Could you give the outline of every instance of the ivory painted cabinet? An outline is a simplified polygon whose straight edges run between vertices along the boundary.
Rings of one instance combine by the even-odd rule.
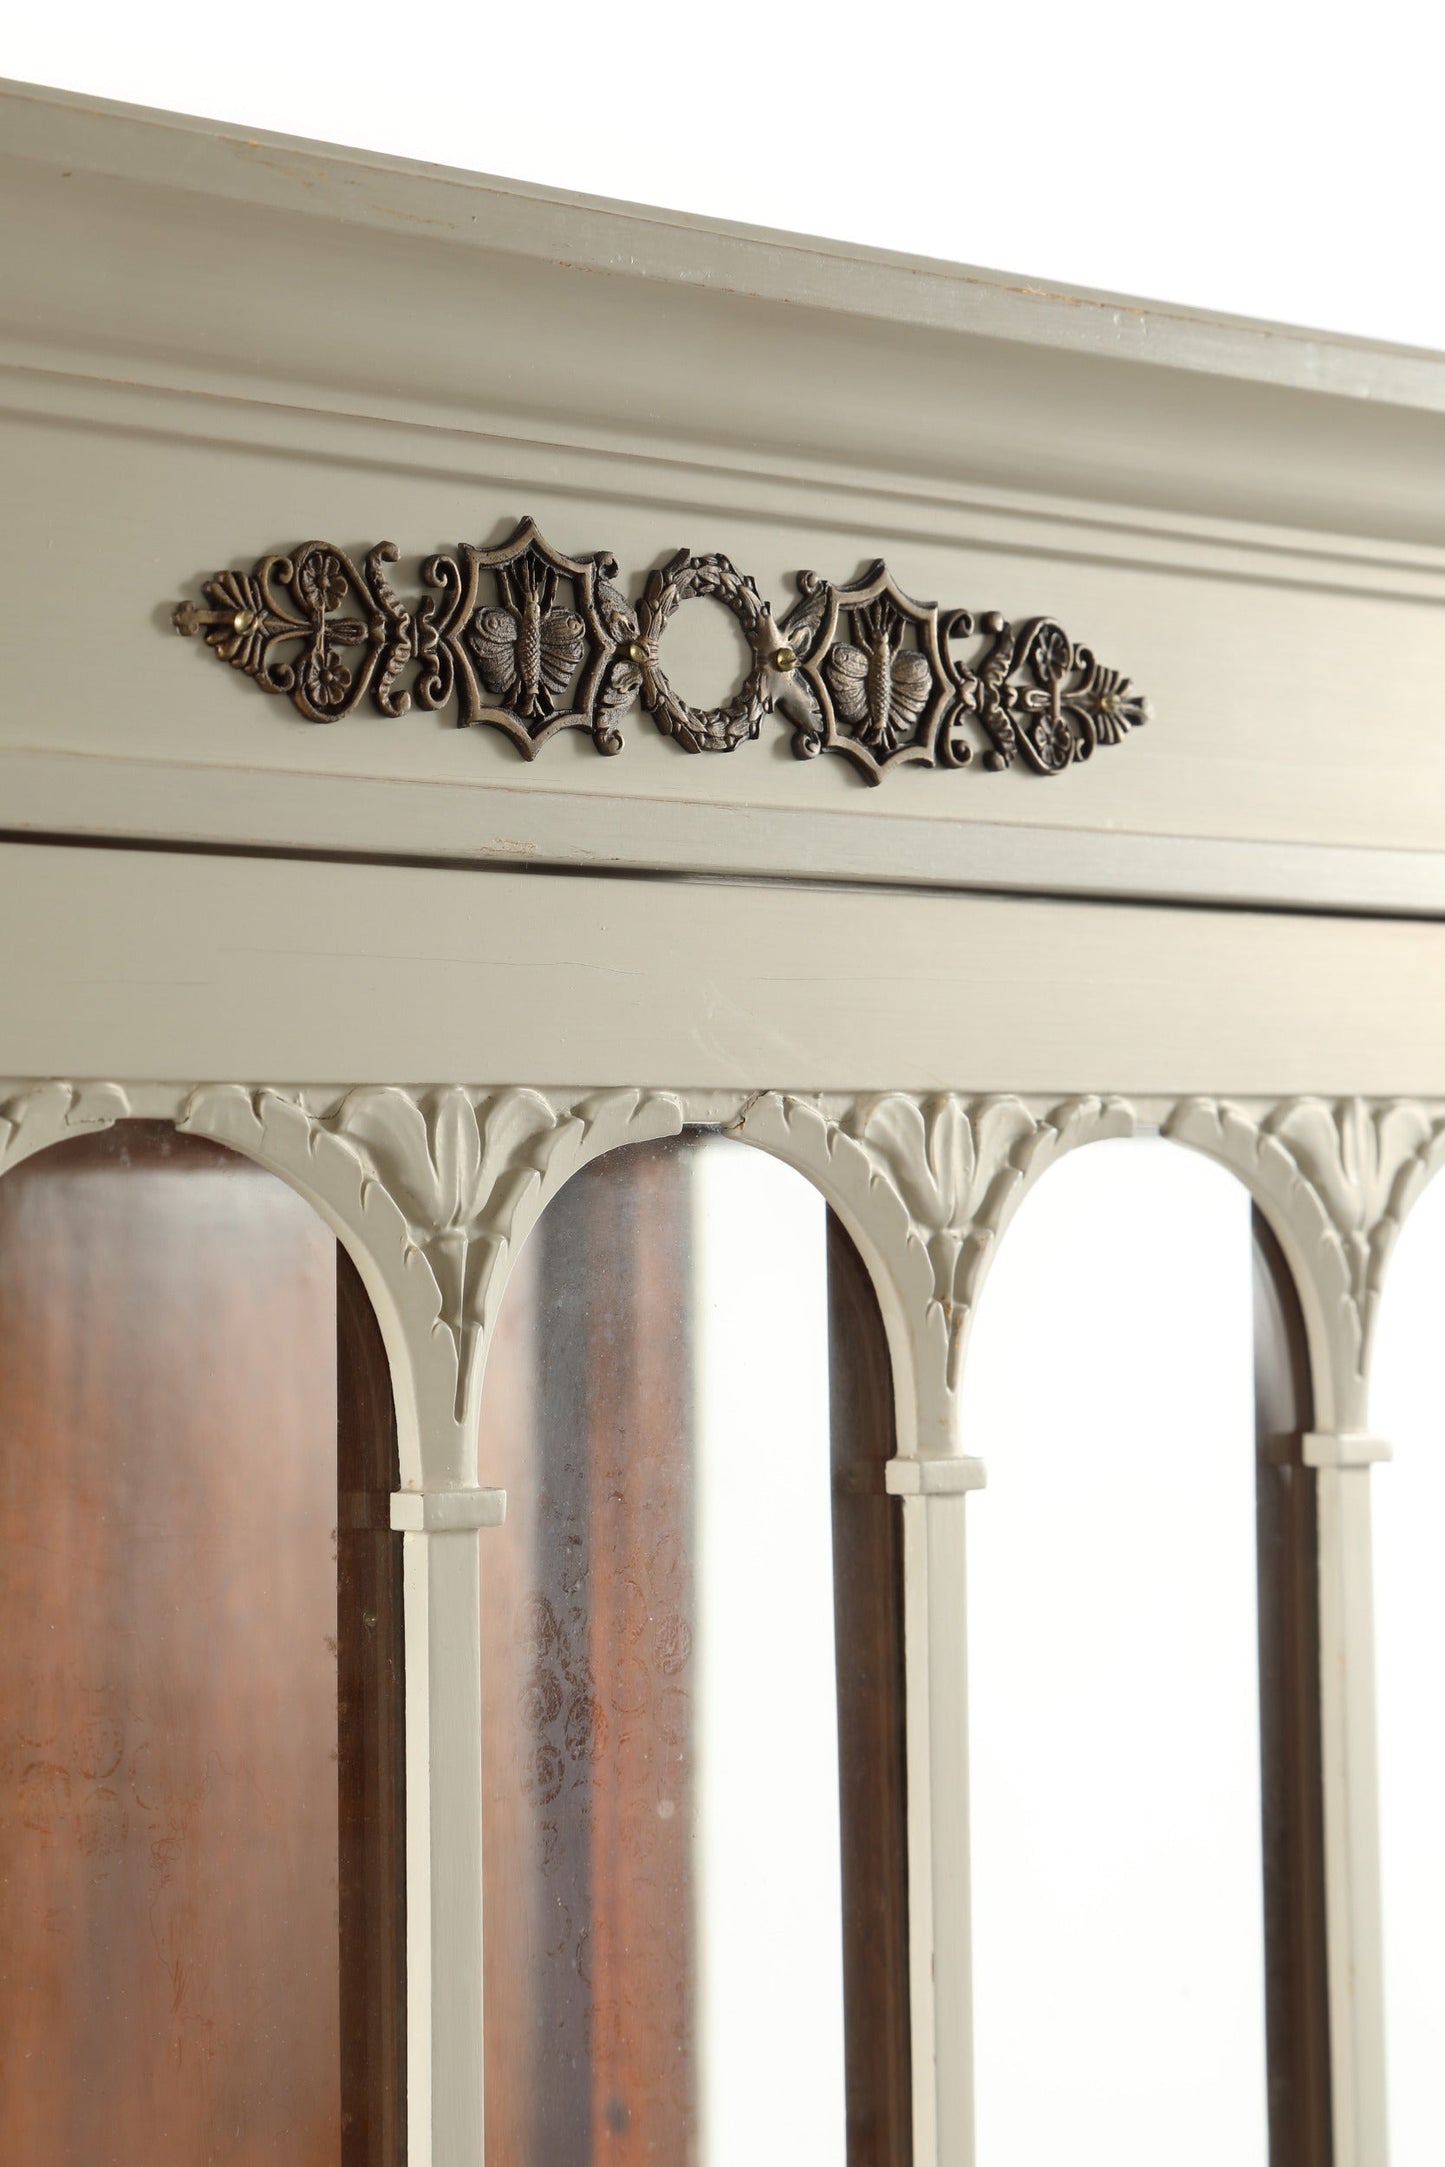
[[[1258,1356],[1261,2029],[1260,2167],[1384,2167],[1387,2134],[1371,1590],[1371,1335],[1394,1239],[1445,1154],[1445,361],[598,202],[11,85],[0,107],[4,698],[0,706],[0,1409],[0,1724],[0,2132],[16,2167],[277,2167],[754,2167],[971,2167],[975,2158],[965,1557],[991,1449],[963,1420],[973,1313],[1020,1204],[1076,1148],[1152,1132],[1221,1164],[1251,1199],[1263,1291]],[[1185,2090],[1148,2156],[1180,2160],[1198,2101]],[[1135,2156],[1083,2115],[1076,2160]],[[1053,2035],[1043,1948],[1036,2055],[1046,2082]],[[1433,1715],[1439,1649],[1419,1648],[1420,1704]]]

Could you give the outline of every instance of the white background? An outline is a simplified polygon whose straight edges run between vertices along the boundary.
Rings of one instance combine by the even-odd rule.
[[[701,2167],[843,2167],[846,2157],[838,1746],[832,1576],[826,1207],[820,1194],[799,1172],[723,1138],[707,1140],[694,1158],[696,1691],[697,1896]]]
[[[1023,275],[1445,349],[1441,93],[1445,14],[1424,0],[1377,0],[1365,10],[1314,0],[1015,0],[1015,5],[809,4],[608,7],[578,0],[435,0],[424,8],[374,0],[248,9],[163,0],[69,0],[69,5],[13,7],[0,31],[0,72],[17,78],[531,181],[937,256]]]
[[[1263,1962],[1250,1197],[1226,1171],[1167,1142],[1141,1139],[1092,1145],[1052,1168],[1019,1208],[984,1285],[962,1392],[963,1448],[985,1458],[989,1486],[968,1502],[970,1735],[978,2159],[992,2167],[1267,2167]]]
[[[1440,2078],[1445,2033],[1445,1770],[1440,1663],[1445,1644],[1445,1337],[1441,1330],[1445,1266],[1445,1182],[1438,1178],[1408,1218],[1386,1278],[1374,1358],[1371,1402],[1372,1426],[1394,1446],[1395,1460],[1371,1473],[1374,1524],[1381,1785],[1381,1830],[1391,2167],[1438,2167],[1445,2155],[1445,2091]]]

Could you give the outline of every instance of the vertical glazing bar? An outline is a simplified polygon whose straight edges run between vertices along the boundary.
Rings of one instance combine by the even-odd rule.
[[[1325,1860],[1335,2167],[1386,2167],[1388,2145],[1385,2083],[1369,1464],[1346,1464],[1352,1439],[1307,1437],[1306,1457],[1318,1466],[1321,1693]]]
[[[478,2167],[484,2157],[479,1578],[479,1538],[473,1526],[410,1531],[404,1536],[407,1641],[408,1777],[409,2167]],[[453,1501],[427,1498],[423,1504],[442,1508]]]
[[[965,1500],[962,1494],[904,1495],[906,1654],[907,1658],[911,1989],[915,2103],[914,2142],[916,2167],[974,2167],[971,1946],[969,1891]]]

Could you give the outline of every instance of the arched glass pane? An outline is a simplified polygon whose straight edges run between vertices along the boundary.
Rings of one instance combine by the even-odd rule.
[[[964,1385],[965,1443],[988,1460],[989,1489],[970,1504],[970,1708],[979,2167],[1037,2167],[1040,2161],[1100,2158],[1114,2167],[1260,2167],[1268,2159],[1250,1199],[1222,1170],[1159,1142],[1097,1145],[1060,1164],[1020,1209],[985,1286]]]
[[[1441,1566],[1441,1533],[1445,1526],[1445,1349],[1439,1325],[1445,1278],[1445,1186],[1435,1183],[1406,1219],[1385,1284],[1372,1369],[1372,1426],[1394,1446],[1394,1462],[1369,1474],[1373,1520],[1387,2070],[1391,2167],[1434,2167],[1445,2154],[1445,2100],[1440,2081],[1440,2054],[1445,2032],[1445,1749],[1434,1687],[1445,1648],[1445,1575]]]
[[[37,1155],[0,1180],[0,1884],[0,2158],[19,2167],[121,2167],[189,2161],[228,2167],[376,2167],[395,2160],[399,2115],[399,1623],[386,1522],[392,1423],[373,1319],[328,1230],[284,1183],[229,1153],[156,1124],[129,1124]]]
[[[487,2143],[489,2161],[622,2159],[654,2166],[905,2165],[907,2128],[900,1602],[896,1510],[881,1486],[890,1441],[886,1355],[859,1264],[803,1178],[733,1141],[695,1136],[614,1154],[573,1178],[520,1258],[488,1362],[481,1471],[508,1489],[508,1520],[483,1552]]]

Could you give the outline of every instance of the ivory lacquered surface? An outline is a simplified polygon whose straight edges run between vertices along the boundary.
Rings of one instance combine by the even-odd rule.
[[[1445,362],[1264,326],[1221,323],[858,250],[751,233],[11,86],[0,100],[0,194],[13,201],[0,294],[0,421],[8,488],[0,570],[21,639],[0,724],[0,783],[12,826],[392,853],[719,870],[1424,911],[1445,903],[1434,813],[1445,771],[1429,693],[1445,659]],[[499,540],[527,511],[563,551],[611,550],[628,589],[679,545],[726,552],[780,608],[804,567],[841,582],[881,555],[910,595],[1013,617],[1054,616],[1150,697],[1156,719],[1116,750],[1061,775],[894,772],[871,804],[846,761],[793,759],[783,726],[726,758],[687,757],[634,710],[617,760],[563,739],[526,765],[498,732],[365,713],[320,730],[168,633],[168,610],[204,576],[320,534],[353,549],[394,539],[406,584],[430,551]],[[665,647],[680,682],[697,666],[684,610]]]
[[[1445,1154],[1445,748],[1432,695],[1445,655],[1445,362],[527,189],[14,86],[1,94],[0,573],[15,629],[1,714],[0,1164],[134,1113],[220,1140],[284,1175],[344,1240],[378,1313],[398,1401],[407,1634],[410,2167],[476,2167],[483,2155],[478,1578],[503,1501],[475,1447],[487,1345],[516,1252],[563,1181],[595,1155],[696,1123],[720,1127],[800,1168],[828,1197],[873,1275],[892,1355],[897,1451],[887,1475],[905,1526],[914,2139],[917,2167],[972,2167],[964,1527],[988,1452],[956,1419],[969,1318],[1013,1211],[1061,1153],[1145,1126],[1220,1160],[1252,1191],[1294,1276],[1308,1341],[1315,1419],[1300,1456],[1317,1473],[1334,2167],[1385,2167],[1369,1550],[1370,1332],[1396,1231]],[[686,756],[634,709],[618,759],[564,736],[525,764],[498,731],[367,711],[320,729],[170,629],[171,607],[213,573],[321,534],[354,552],[391,537],[408,581],[432,550],[500,541],[527,511],[562,551],[613,550],[629,590],[677,546],[724,551],[780,603],[805,566],[842,582],[880,555],[912,596],[1061,620],[1151,698],[1150,725],[1063,775],[905,770],[870,792],[842,759],[794,760],[779,724],[726,757]],[[684,611],[666,636],[679,679],[707,662]]]

